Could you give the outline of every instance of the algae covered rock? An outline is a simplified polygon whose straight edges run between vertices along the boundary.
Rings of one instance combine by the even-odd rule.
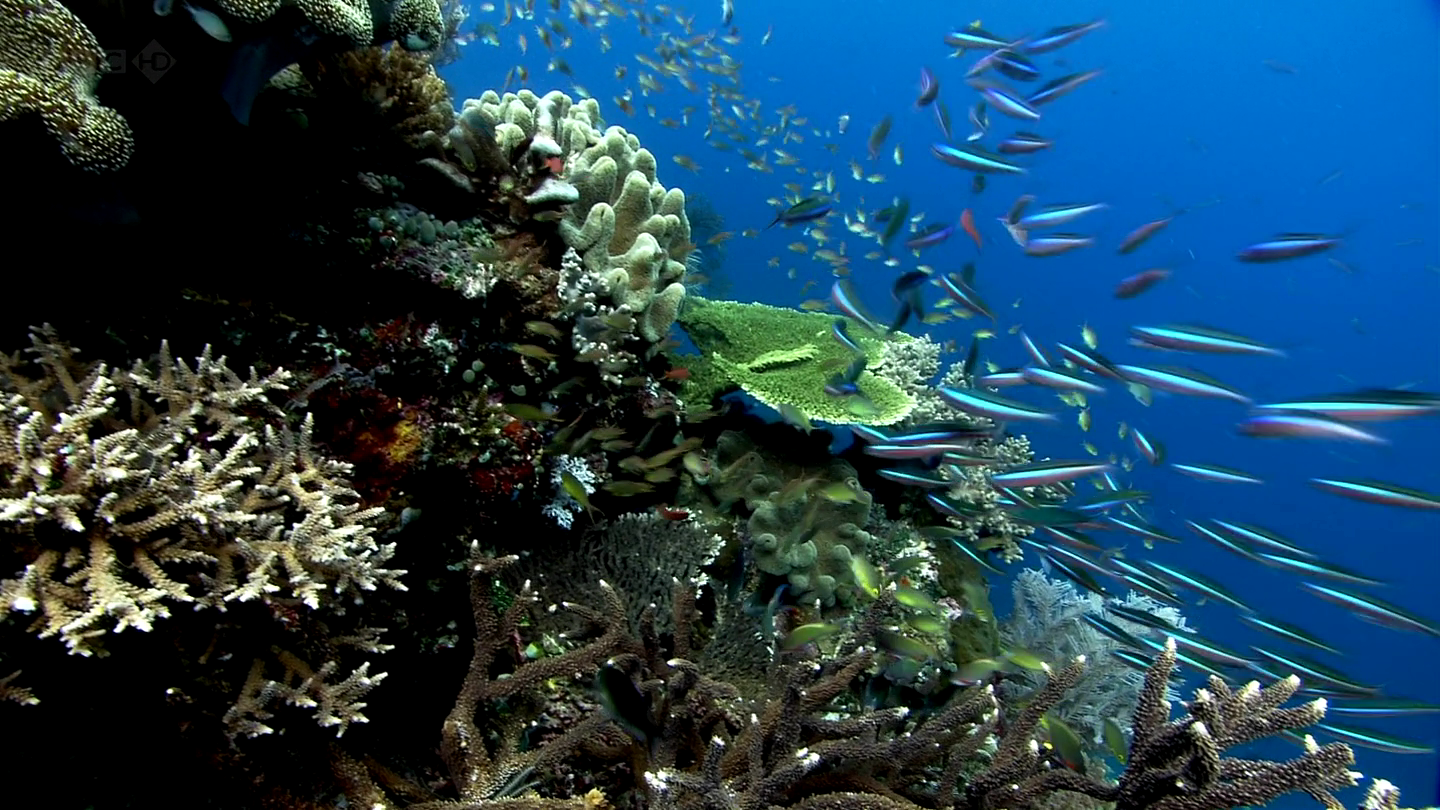
[[[830,331],[837,317],[753,303],[711,300],[690,296],[679,321],[716,374],[704,375],[710,380],[724,379],[772,408],[789,403],[811,420],[842,424],[890,425],[902,421],[916,404],[915,398],[890,379],[865,371],[857,381],[862,397],[835,397],[825,394],[825,382],[850,364],[855,355],[835,340]],[[878,356],[884,341],[854,328],[850,334],[870,356]],[[686,392],[689,399],[707,399],[720,391],[693,386]],[[909,336],[896,334],[890,340],[911,341]]]

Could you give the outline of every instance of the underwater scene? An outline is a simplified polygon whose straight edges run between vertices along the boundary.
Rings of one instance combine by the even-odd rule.
[[[1440,3],[1315,2],[578,0],[0,0],[0,145],[6,157],[4,317],[0,322],[0,712],[15,807],[496,810],[1396,810],[1440,805]]]

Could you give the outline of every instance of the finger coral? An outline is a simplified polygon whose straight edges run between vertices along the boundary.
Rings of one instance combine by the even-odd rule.
[[[315,609],[323,600],[344,595],[353,599],[381,585],[403,590],[399,570],[387,568],[394,544],[378,545],[373,534],[384,509],[363,507],[344,479],[349,466],[317,455],[310,446],[310,420],[297,432],[288,429],[271,395],[286,389],[287,371],[241,378],[206,349],[192,366],[173,359],[164,344],[155,367],[138,362],[129,372],[81,365],[47,328],[32,332],[31,364],[18,355],[0,358],[0,389],[8,391],[0,415],[0,528],[12,537],[5,560],[16,575],[0,581],[0,614],[34,614],[32,626],[40,637],[60,637],[74,654],[103,651],[99,637],[131,627],[147,631],[177,603],[223,609],[227,602],[290,596]]]

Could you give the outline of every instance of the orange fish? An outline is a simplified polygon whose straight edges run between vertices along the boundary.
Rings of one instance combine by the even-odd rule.
[[[667,371],[663,374],[663,378],[668,380],[681,381],[689,379],[690,373],[689,368],[679,367],[675,367]]]
[[[962,227],[975,243],[978,250],[983,248],[981,236],[975,226],[973,215],[970,209],[966,208],[962,213],[960,219],[960,223]]]

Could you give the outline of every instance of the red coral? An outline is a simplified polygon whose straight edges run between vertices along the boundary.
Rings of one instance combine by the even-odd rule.
[[[511,497],[524,485],[534,480],[536,471],[534,462],[544,439],[537,431],[522,421],[511,419],[499,431],[500,437],[510,445],[507,462],[473,467],[470,473],[471,479],[480,493],[488,497],[500,496]]]

